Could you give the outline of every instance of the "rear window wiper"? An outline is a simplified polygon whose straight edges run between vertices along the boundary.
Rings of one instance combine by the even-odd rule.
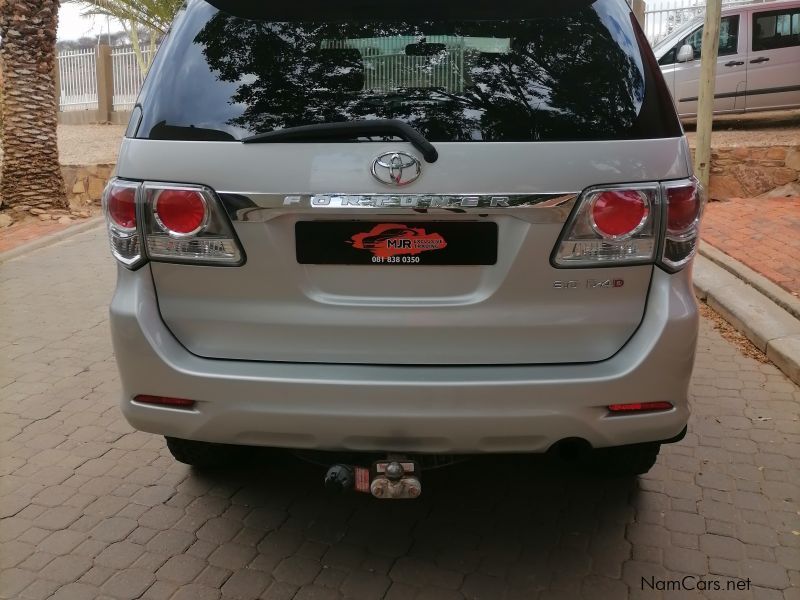
[[[258,134],[242,139],[242,143],[267,143],[296,140],[301,141],[314,141],[337,138],[343,139],[370,136],[376,136],[395,135],[409,142],[420,151],[427,162],[432,163],[438,159],[438,151],[419,131],[402,121],[391,119],[373,119],[354,121],[326,123],[284,128]]]

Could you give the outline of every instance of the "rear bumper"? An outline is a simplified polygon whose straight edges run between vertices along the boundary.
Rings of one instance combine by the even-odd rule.
[[[125,417],[135,429],[180,438],[214,442],[300,448],[422,452],[431,453],[542,452],[563,438],[581,437],[597,448],[668,439],[680,434],[688,419],[687,392],[694,359],[698,317],[688,269],[674,276],[655,269],[645,317],[637,332],[615,356],[599,363],[521,366],[405,366],[274,363],[205,359],[192,354],[179,344],[160,319],[149,266],[133,272],[121,268],[111,310],[112,336],[123,387],[121,403]],[[608,403],[670,401],[676,408],[664,412],[625,416],[608,416]],[[142,405],[131,401],[138,393],[196,399],[196,409],[189,411]]]

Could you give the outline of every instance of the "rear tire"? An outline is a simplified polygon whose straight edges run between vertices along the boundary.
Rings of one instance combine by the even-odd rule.
[[[616,477],[635,476],[647,473],[654,465],[657,459],[661,445],[660,443],[655,442],[634,445],[597,449],[592,452],[588,462],[591,469],[604,475]]]
[[[242,446],[195,441],[169,437],[165,437],[167,446],[171,454],[178,461],[202,469],[216,469],[239,465],[245,457],[246,447]]]

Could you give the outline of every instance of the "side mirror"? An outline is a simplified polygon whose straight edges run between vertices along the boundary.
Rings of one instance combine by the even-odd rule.
[[[688,62],[694,60],[694,51],[693,47],[689,44],[685,44],[681,46],[677,54],[677,62]]]

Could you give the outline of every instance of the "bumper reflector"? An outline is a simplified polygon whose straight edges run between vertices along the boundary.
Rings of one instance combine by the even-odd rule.
[[[639,412],[671,410],[674,406],[669,402],[659,401],[657,402],[631,403],[625,404],[613,404],[608,406],[608,410],[613,413],[628,413]]]
[[[136,395],[133,400],[139,403],[165,406],[175,408],[192,408],[195,404],[195,400],[148,395]]]

